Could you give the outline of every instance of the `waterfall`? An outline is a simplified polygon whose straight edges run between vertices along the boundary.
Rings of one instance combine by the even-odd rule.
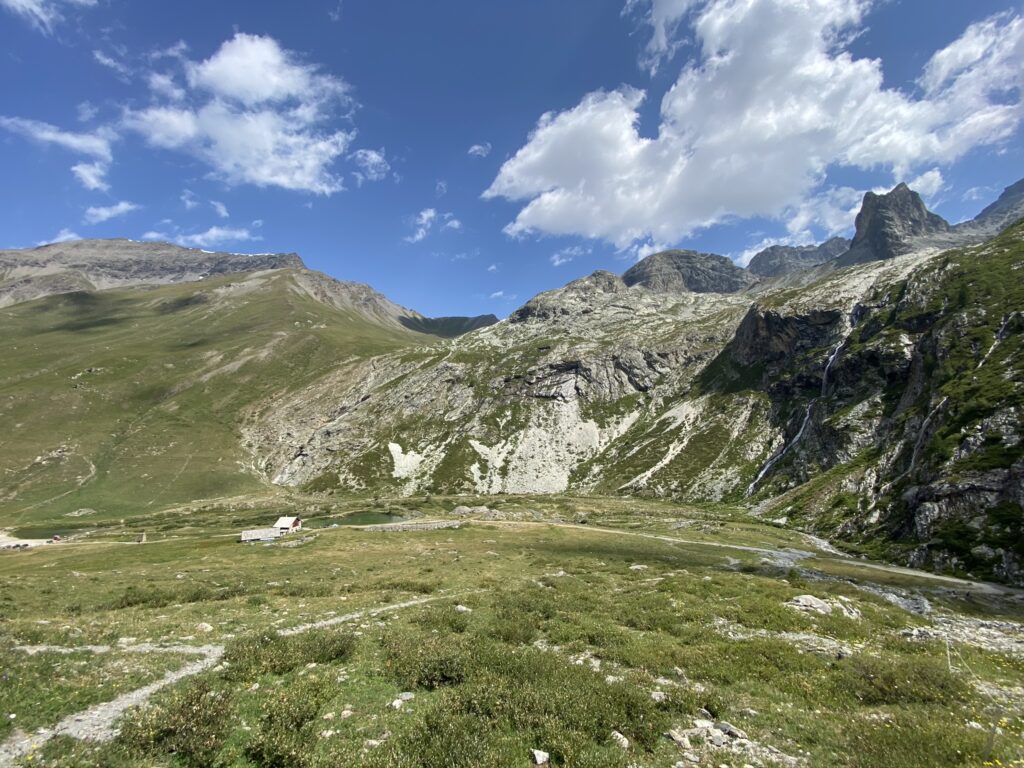
[[[814,398],[807,404],[804,417],[800,427],[792,441],[783,445],[768,461],[762,468],[748,487],[745,494],[748,497],[752,495],[760,482],[774,467],[780,461],[798,444],[803,437],[812,415],[813,409],[817,402],[826,396],[830,371],[846,344],[849,337],[847,335],[832,351],[824,369],[819,396]]]

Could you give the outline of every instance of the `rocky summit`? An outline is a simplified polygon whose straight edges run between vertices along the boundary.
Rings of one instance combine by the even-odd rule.
[[[756,282],[756,278],[735,265],[730,259],[722,256],[691,251],[671,250],[649,255],[621,275],[623,282],[628,286],[638,285],[656,292],[731,293],[743,290]]]
[[[911,250],[910,242],[912,238],[946,232],[951,228],[946,221],[927,209],[919,194],[910,189],[905,183],[901,183],[888,193],[880,195],[870,191],[865,194],[862,205],[855,222],[855,233],[849,251],[838,259],[837,264],[843,266],[875,260],[889,259],[905,254]]]

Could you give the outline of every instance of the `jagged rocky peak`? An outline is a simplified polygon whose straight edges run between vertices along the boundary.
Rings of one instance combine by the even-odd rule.
[[[734,264],[731,260],[723,256],[686,250],[669,250],[646,257],[623,274],[622,281],[628,286],[640,285],[656,292],[679,293],[735,293],[745,289],[758,281],[755,276]]]
[[[850,247],[852,241],[841,237],[834,237],[820,244],[800,246],[774,245],[762,250],[753,257],[747,267],[750,272],[763,278],[771,278],[810,268],[829,261],[846,252]]]
[[[531,320],[545,320],[561,316],[584,314],[593,311],[599,297],[624,293],[629,290],[623,279],[611,272],[604,270],[599,270],[589,275],[571,282],[561,288],[540,293],[509,316],[509,322],[516,323]]]
[[[855,235],[849,251],[840,258],[840,264],[845,265],[893,258],[910,252],[912,239],[923,236],[945,233],[951,229],[949,224],[941,217],[929,211],[918,193],[912,190],[904,183],[900,183],[891,192],[880,195],[870,191],[865,194],[862,205],[855,222]]]

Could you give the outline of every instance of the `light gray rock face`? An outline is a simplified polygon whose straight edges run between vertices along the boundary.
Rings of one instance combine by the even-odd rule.
[[[509,322],[516,323],[531,321],[546,321],[563,317],[579,317],[591,313],[609,298],[620,296],[624,299],[629,289],[620,277],[608,271],[599,270],[586,277],[574,281],[561,288],[539,294],[509,316]]]
[[[671,250],[648,256],[623,274],[622,281],[628,286],[640,285],[656,292],[734,293],[744,290],[757,282],[757,278],[734,264],[731,260],[723,256],[682,250]]]
[[[913,248],[912,242],[915,238],[948,232],[951,228],[945,220],[927,209],[918,193],[910,189],[905,183],[901,183],[887,194],[879,195],[873,192],[866,193],[855,223],[855,235],[848,252],[839,257],[837,264],[841,266],[894,258],[910,252]]]
[[[818,245],[796,246],[775,245],[762,250],[751,259],[747,268],[750,272],[762,278],[771,278],[810,268],[826,262],[846,252],[850,247],[851,241],[841,237],[834,237]]]
[[[305,266],[296,254],[255,254],[212,253],[168,244],[115,239],[111,240],[83,240],[48,245],[26,250],[0,251],[0,307],[53,294],[84,290],[102,290],[124,287],[189,282],[216,275],[285,268],[300,269]]]

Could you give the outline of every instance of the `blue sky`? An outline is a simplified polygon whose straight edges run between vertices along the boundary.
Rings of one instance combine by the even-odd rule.
[[[367,282],[400,303],[430,315],[507,313],[531,296],[600,268],[621,272],[640,256],[669,245],[712,251],[742,260],[771,242],[805,243],[848,231],[862,193],[904,180],[919,188],[934,209],[954,222],[973,215],[1024,173],[1024,144],[1021,140],[1024,32],[1022,3],[1003,0],[539,0],[479,1],[306,0],[302,3],[93,0],[0,0],[0,168],[0,247],[27,247],[62,236],[160,238],[217,251],[297,251],[309,265],[339,278]]]

